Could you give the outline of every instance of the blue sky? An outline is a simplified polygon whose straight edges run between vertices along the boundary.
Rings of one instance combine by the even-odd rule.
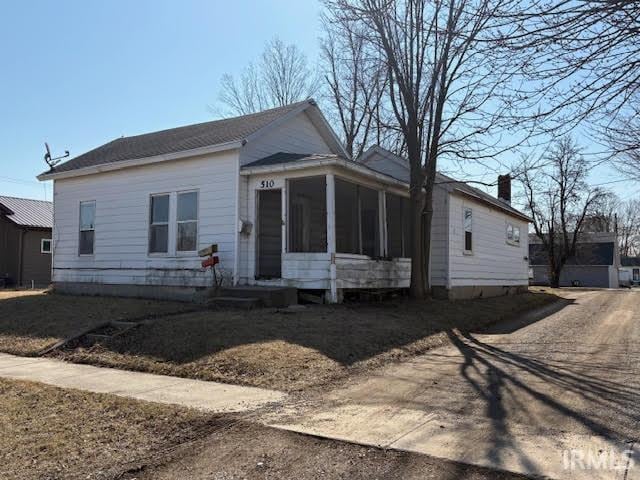
[[[71,0],[15,2],[3,2],[3,25],[0,31],[0,166],[0,194],[51,200],[51,185],[37,182],[35,176],[44,170],[44,142],[48,141],[55,155],[68,149],[75,156],[119,136],[136,134],[213,119],[209,106],[217,102],[220,78],[225,73],[237,73],[260,54],[266,41],[276,36],[288,43],[295,43],[314,62],[318,52],[320,3],[316,0],[220,1],[111,0],[107,2]],[[591,175],[594,183],[610,181],[621,177],[616,172],[600,168]],[[610,185],[624,198],[634,193],[632,184],[623,183]],[[491,172],[481,179],[489,182],[495,174]],[[472,168],[474,180],[482,172]]]

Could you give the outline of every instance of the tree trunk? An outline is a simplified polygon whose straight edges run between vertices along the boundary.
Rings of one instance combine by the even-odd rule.
[[[410,296],[415,299],[425,299],[427,292],[425,289],[425,252],[423,247],[424,243],[423,204],[423,194],[422,190],[419,186],[417,189],[412,188],[410,196],[410,218],[412,219],[410,232],[411,236],[411,250],[412,254],[411,261],[411,273]]]
[[[429,188],[424,195],[422,221],[423,239],[423,243],[424,261],[423,259],[424,273],[423,283],[425,289],[424,293],[426,297],[431,295],[431,273],[430,269],[431,249],[431,229],[433,214],[433,188]]]
[[[425,196],[423,191],[424,181],[424,173],[422,167],[422,159],[415,125],[411,124],[408,130],[413,133],[407,136],[407,149],[410,165],[410,218],[412,219],[411,226],[411,249],[412,253],[411,268],[410,296],[415,299],[424,299],[428,294],[425,269],[424,214],[423,216]]]

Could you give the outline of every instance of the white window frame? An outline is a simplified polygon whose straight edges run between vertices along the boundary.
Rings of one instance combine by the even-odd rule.
[[[474,240],[473,237],[473,208],[464,206],[463,208],[462,223],[462,229],[463,233],[462,237],[463,243],[463,253],[466,255],[472,255],[473,253]],[[466,224],[466,216],[467,210],[471,215],[471,224],[469,232],[471,233],[471,249],[466,249],[466,235],[467,231]]]
[[[97,209],[97,205],[96,200],[89,200],[85,201],[80,201],[79,203],[78,218],[79,222],[78,239],[78,255],[82,257],[91,257],[95,255],[96,225]],[[94,208],[93,229],[82,229],[82,222],[81,213],[83,204],[93,204]],[[93,231],[92,253],[80,253],[80,242],[81,232],[85,231]]]
[[[40,253],[43,254],[51,254],[52,252],[52,240],[50,239],[41,238],[41,248]],[[49,249],[47,250],[45,250],[44,246],[45,242],[49,242]]]
[[[520,246],[521,228],[517,225],[511,222],[506,222],[505,231],[505,235],[506,243],[513,246]],[[511,239],[509,236],[509,229],[511,229]],[[516,230],[518,233],[516,240]]]
[[[152,257],[165,257],[170,256],[171,250],[171,240],[172,236],[171,231],[171,214],[172,196],[170,192],[164,192],[160,193],[151,193],[148,198],[147,219],[148,228],[147,249],[147,254]],[[167,252],[150,252],[151,227],[155,225],[167,225]],[[152,223],[152,213],[153,197],[167,196],[169,200],[168,205],[167,220],[166,222]]]
[[[200,196],[199,189],[192,189],[188,190],[183,190],[175,192],[175,223],[174,235],[175,243],[175,256],[192,256],[198,252],[199,242],[199,229],[200,225],[199,216],[200,211],[199,207],[200,201]],[[195,249],[187,251],[178,250],[178,225],[181,223],[188,223],[196,221],[196,230]],[[187,220],[181,221],[177,219],[178,200],[179,194],[187,194],[189,193],[196,193],[196,216],[195,220]],[[170,200],[170,210],[172,203]]]

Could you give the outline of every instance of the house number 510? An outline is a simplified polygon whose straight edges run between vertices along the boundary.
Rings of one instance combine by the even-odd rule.
[[[262,180],[260,183],[260,188],[273,188],[275,184],[274,180],[272,179],[270,180]]]

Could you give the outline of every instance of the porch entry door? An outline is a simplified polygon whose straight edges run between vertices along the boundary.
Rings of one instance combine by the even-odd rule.
[[[282,246],[282,217],[281,190],[260,190],[258,193],[258,234],[257,257],[257,278],[267,279],[274,278],[281,278]]]

